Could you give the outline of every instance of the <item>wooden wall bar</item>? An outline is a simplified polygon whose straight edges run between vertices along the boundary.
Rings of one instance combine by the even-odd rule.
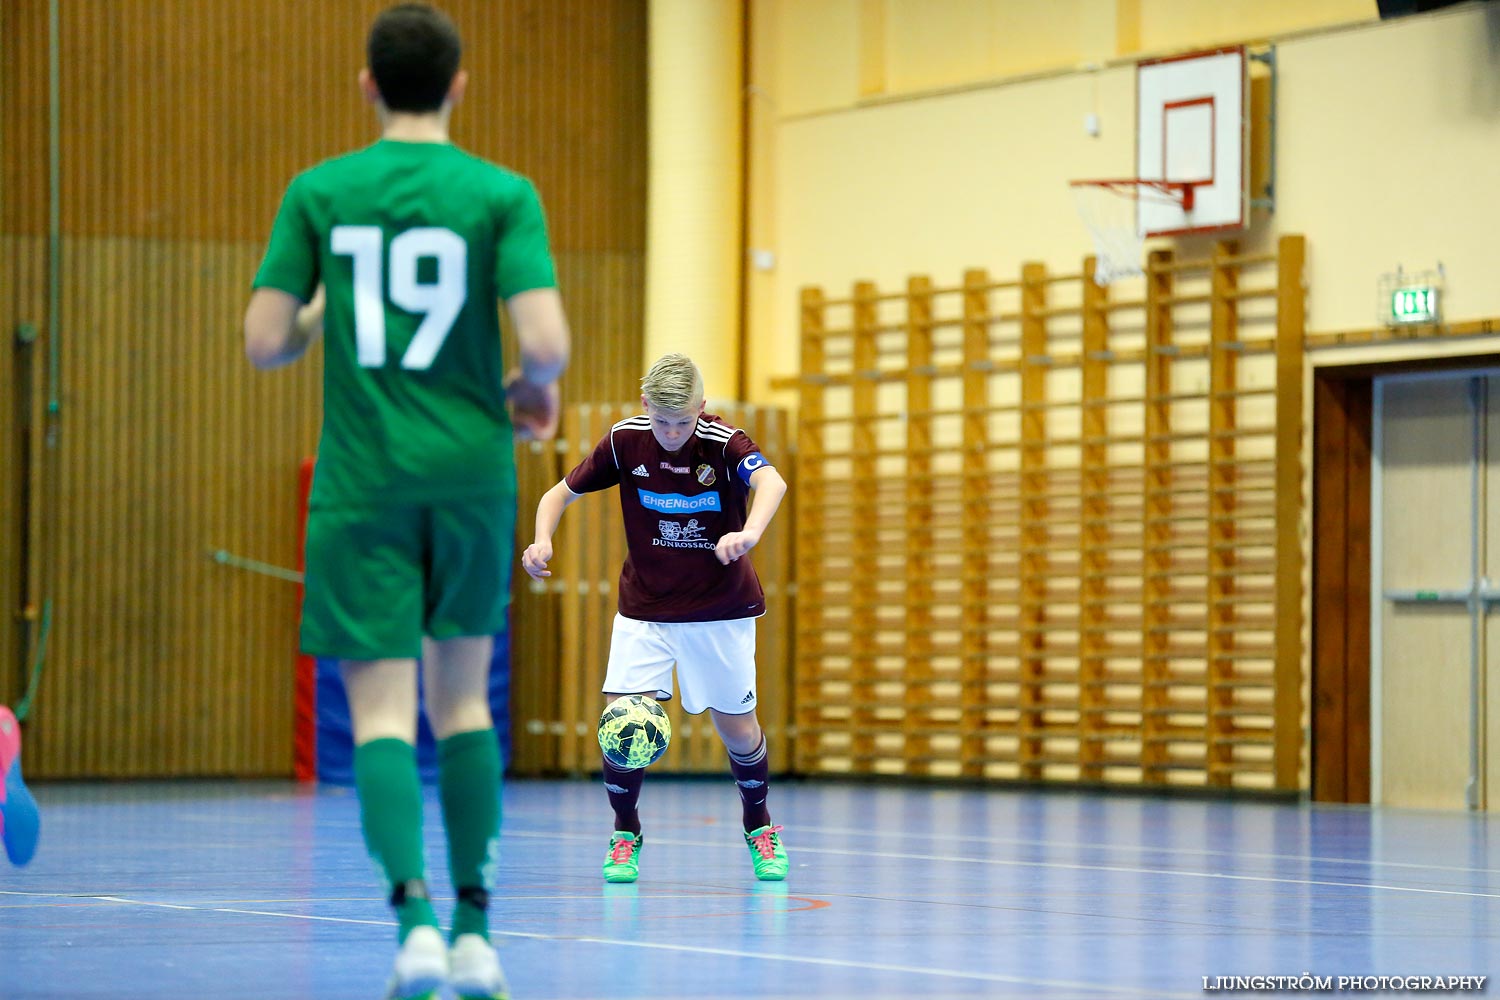
[[[1209,260],[1177,260],[1164,250],[1152,254],[1144,282],[1100,289],[1080,273],[1057,275],[1031,263],[1011,282],[970,270],[956,288],[915,277],[899,295],[860,282],[843,301],[811,288],[804,293],[799,481],[805,483],[798,525],[798,764],[806,772],[931,774],[999,778],[1286,789],[1296,787],[1300,731],[1301,549],[1293,546],[1300,509],[1280,503],[1279,469],[1297,469],[1302,414],[1284,399],[1285,351],[1302,352],[1300,240],[1276,255],[1240,256],[1232,244],[1219,244]],[[888,329],[905,337],[898,351],[877,339]],[[956,593],[933,586],[946,573],[959,581]],[[934,527],[944,517],[959,527],[950,537]]]
[[[1024,362],[1020,368],[1019,514],[1018,549],[1020,557],[1020,777],[1041,779],[1056,738],[1065,738],[1076,718],[1062,718],[1073,698],[1054,702],[1050,696],[1051,682],[1077,676],[1056,660],[1073,652],[1060,650],[1078,633],[1072,617],[1075,609],[1048,599],[1056,584],[1071,585],[1076,578],[1053,550],[1053,538],[1065,532],[1065,522],[1056,516],[1056,507],[1075,498],[1058,496],[1067,489],[1051,475],[1049,459],[1048,367],[1046,270],[1039,264],[1027,264],[1022,268],[1020,350]],[[969,365],[987,386],[989,380],[981,364],[987,358],[970,358]],[[989,433],[974,448],[981,454],[988,450]],[[1055,631],[1059,617],[1069,628]],[[983,396],[975,401],[987,405]]]
[[[1293,787],[1304,765],[1301,651],[1304,645],[1301,626],[1302,580],[1292,578],[1287,565],[1301,565],[1301,512],[1304,507],[1301,424],[1304,408],[1303,357],[1308,345],[1305,327],[1306,298],[1301,286],[1306,253],[1305,238],[1297,234],[1279,240],[1277,259],[1275,419],[1276,433],[1273,468],[1274,556],[1276,567],[1271,607],[1277,624],[1272,665],[1275,726],[1272,761],[1274,780],[1279,787]]]
[[[878,517],[879,463],[881,443],[880,426],[874,421],[854,421],[849,426],[851,435],[847,481],[850,491],[846,516],[825,521],[826,544],[849,555],[849,689],[851,753],[856,760],[873,760],[891,704],[881,697],[884,637],[880,613],[883,603],[881,596],[882,570],[890,555]],[[864,281],[853,286],[852,366],[856,373],[875,371],[878,366],[878,304],[874,285]],[[877,406],[875,381],[856,377],[851,388],[853,413],[873,413]]]
[[[1232,296],[1238,273],[1224,262],[1235,252],[1234,243],[1220,243],[1214,247],[1210,276],[1210,344],[1208,389],[1207,490],[1205,498],[1207,537],[1206,560],[1208,572],[1204,596],[1201,640],[1207,647],[1206,682],[1203,704],[1207,733],[1206,760],[1208,785],[1229,786],[1233,776],[1234,708],[1228,683],[1235,679],[1232,657],[1238,646],[1232,605],[1214,600],[1218,595],[1232,596],[1237,566],[1235,545],[1240,526],[1234,501],[1236,447],[1233,433],[1237,417],[1235,368],[1238,327],[1237,303]]]
[[[319,419],[319,354],[286,372],[254,373],[243,359],[238,323],[280,195],[296,171],[377,137],[376,121],[355,87],[368,24],[384,0],[271,5],[249,2],[175,4],[124,0],[61,6],[61,301],[58,343],[38,342],[38,359],[55,347],[61,359],[54,447],[38,446],[30,469],[21,468],[14,434],[1,445],[0,622],[0,699],[13,704],[21,692],[27,641],[17,614],[52,599],[56,616],[28,741],[29,772],[40,778],[291,773],[291,695],[297,609],[292,585],[215,564],[208,556],[217,549],[285,566],[296,565],[298,464],[314,447]],[[455,141],[533,177],[544,199],[578,351],[562,387],[568,400],[631,398],[641,361],[645,227],[646,7],[644,0],[452,0],[444,5],[464,32],[470,88],[454,119]],[[13,0],[0,6],[0,321],[8,338],[0,370],[8,402],[17,373],[9,338],[23,321],[47,330],[47,0]],[[24,596],[17,559],[30,537],[33,590]],[[34,498],[29,524],[18,524],[23,488]],[[30,410],[40,436],[46,399],[38,392]]]
[[[1086,280],[1082,286],[1082,350],[1079,409],[1080,469],[1078,601],[1079,661],[1078,665],[1079,753],[1080,778],[1089,781],[1102,781],[1112,752],[1112,730],[1120,726],[1120,713],[1139,731],[1139,698],[1131,691],[1122,705],[1115,701],[1109,674],[1112,636],[1124,625],[1138,626],[1138,614],[1133,621],[1121,621],[1111,600],[1109,565],[1112,546],[1132,543],[1134,532],[1117,532],[1113,496],[1109,481],[1111,433],[1109,379],[1107,288]],[[1094,259],[1084,261],[1084,274],[1093,273]]]
[[[1159,249],[1149,255],[1146,275],[1144,391],[1144,468],[1142,498],[1143,528],[1140,562],[1143,592],[1141,649],[1142,691],[1142,781],[1151,785],[1168,781],[1169,750],[1167,724],[1169,709],[1170,672],[1167,657],[1174,599],[1183,595],[1174,592],[1169,553],[1160,544],[1169,534],[1174,512],[1173,475],[1171,461],[1173,335],[1170,305],[1175,285],[1175,274],[1170,268],[1171,256]]]
[[[799,475],[799,511],[828,513],[799,516],[794,523],[797,591],[795,634],[797,655],[817,659],[819,670],[794,669],[796,725],[793,758],[795,770],[809,770],[832,743],[848,748],[848,699],[847,654],[838,647],[848,639],[848,573],[836,580],[815,572],[831,557],[823,535],[823,516],[830,516],[830,484],[822,478],[827,382],[818,376],[827,362],[824,340],[828,335],[824,297],[818,288],[805,288],[801,294],[800,368],[804,375],[798,415],[796,471],[810,470],[814,475]],[[843,614],[833,621],[815,614],[812,609],[838,608]]]
[[[926,717],[928,700],[942,704],[933,711],[948,715],[957,699],[943,694],[941,687],[952,668],[952,659],[936,660],[938,617],[936,611],[939,582],[934,484],[936,417],[933,412],[933,333],[932,282],[927,276],[915,276],[908,280],[905,328],[908,414],[906,450],[905,500],[909,529],[904,555],[906,588],[904,654],[906,682],[901,713],[902,740],[910,748],[911,766],[919,770],[929,766],[940,734]]]
[[[990,276],[979,268],[965,271],[961,296],[960,354],[963,372],[959,380],[960,424],[959,442],[967,461],[960,459],[959,515],[960,533],[960,622],[959,771],[966,775],[982,775],[986,761],[995,750],[1015,755],[1019,742],[1011,740],[1002,748],[992,747],[986,737],[992,721],[984,709],[993,700],[998,700],[1003,722],[1017,722],[1019,674],[1013,669],[1003,671],[998,692],[989,690],[995,639],[990,633],[992,625],[991,597],[996,596],[989,556],[993,547],[992,532],[998,527],[1002,532],[1016,523],[1007,505],[1003,512],[994,504],[984,462],[979,460],[988,438],[991,382],[984,369],[991,352],[989,322],[992,293]],[[942,769],[934,762],[931,769],[940,774]]]

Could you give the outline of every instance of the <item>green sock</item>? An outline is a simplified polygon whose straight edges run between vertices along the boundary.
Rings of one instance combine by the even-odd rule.
[[[392,886],[425,878],[422,829],[423,799],[414,746],[400,739],[382,738],[357,746],[354,753],[355,786],[360,804],[361,825],[367,849]],[[416,925],[438,926],[434,911],[429,899],[412,897],[397,908],[401,942]]]
[[[492,728],[456,734],[438,743],[441,806],[447,834],[450,873],[455,892],[473,888],[492,889],[499,842],[501,763],[496,733]],[[460,897],[454,912],[452,938],[469,932],[488,937],[487,910],[470,900]]]

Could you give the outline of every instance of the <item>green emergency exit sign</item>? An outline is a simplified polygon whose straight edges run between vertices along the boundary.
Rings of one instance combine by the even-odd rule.
[[[1439,295],[1437,286],[1424,285],[1400,287],[1390,293],[1390,322],[1398,325],[1436,322],[1438,318]]]

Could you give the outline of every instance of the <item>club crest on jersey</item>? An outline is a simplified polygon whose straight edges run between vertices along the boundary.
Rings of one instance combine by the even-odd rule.
[[[716,481],[716,476],[713,468],[707,464],[700,464],[695,471],[695,477],[700,484],[706,486],[712,486]]]

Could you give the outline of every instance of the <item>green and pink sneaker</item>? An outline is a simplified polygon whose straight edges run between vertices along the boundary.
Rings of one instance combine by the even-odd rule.
[[[744,834],[745,841],[750,852],[753,868],[757,879],[764,881],[780,881],[786,879],[789,869],[788,856],[778,836],[783,827],[767,825]]]
[[[608,853],[602,868],[605,881],[615,883],[626,883],[635,882],[639,874],[639,859],[643,843],[643,835],[618,830],[613,832]]]

